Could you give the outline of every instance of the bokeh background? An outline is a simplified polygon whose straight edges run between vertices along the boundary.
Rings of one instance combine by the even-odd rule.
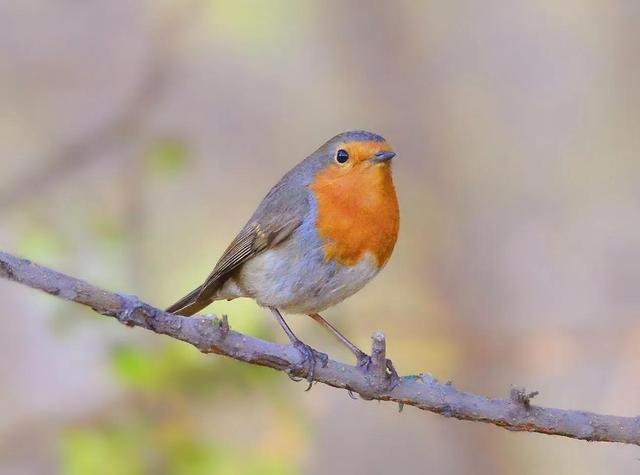
[[[401,373],[428,372],[463,389],[494,397],[507,397],[511,383],[540,391],[536,404],[632,416],[640,413],[640,219],[640,3],[635,0],[449,1],[351,1],[145,0],[73,1],[3,0],[0,11],[0,247],[113,290],[130,293],[162,308],[199,284],[270,186],[286,171],[336,132],[364,128],[383,134],[398,152],[394,170],[402,211],[401,237],[389,266],[365,290],[324,315],[364,348],[376,328],[386,332],[390,354]],[[461,422],[395,405],[351,400],[346,393],[318,386],[308,393],[279,373],[200,353],[186,345],[101,319],[86,309],[0,281],[0,474],[295,474],[472,473],[476,474],[633,473],[640,467],[638,447],[588,443],[541,435],[512,433],[487,425]],[[233,328],[278,341],[287,341],[267,313],[248,300],[212,306],[211,311],[228,313]],[[309,318],[293,317],[290,322],[303,339],[341,360],[351,357]]]

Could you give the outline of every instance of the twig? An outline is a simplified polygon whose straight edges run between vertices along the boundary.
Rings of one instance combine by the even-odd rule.
[[[509,399],[492,399],[460,391],[449,384],[443,384],[427,374],[401,377],[395,385],[386,384],[387,380],[384,336],[377,332],[373,339],[373,352],[370,370],[366,372],[361,368],[330,360],[326,366],[316,365],[313,380],[338,388],[346,389],[360,394],[361,398],[395,402],[403,406],[408,405],[458,419],[489,423],[514,431],[524,431],[563,436],[581,440],[617,442],[640,445],[640,418],[624,417],[534,406],[529,403],[534,394],[515,389]],[[239,333],[228,328],[224,318],[198,316],[189,318],[166,313],[132,297],[103,290],[83,281],[0,251],[0,276],[33,288],[42,290],[52,295],[88,306],[103,315],[113,317],[128,325],[140,327],[190,343],[204,353],[216,353],[249,363],[268,367],[297,376],[305,376],[299,372],[304,371],[300,354],[291,346],[272,343]]]
[[[378,331],[373,334],[372,339],[371,364],[370,365],[369,372],[372,377],[371,383],[374,388],[379,391],[383,390],[388,386],[386,369],[386,342],[383,332]]]
[[[513,402],[520,404],[526,408],[529,408],[531,405],[531,400],[539,394],[538,390],[527,393],[525,388],[521,388],[516,386],[512,386],[510,393],[510,397]]]

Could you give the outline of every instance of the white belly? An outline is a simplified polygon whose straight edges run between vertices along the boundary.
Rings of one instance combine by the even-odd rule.
[[[339,303],[355,293],[370,281],[379,271],[374,258],[367,253],[355,266],[346,267],[336,262],[325,262],[321,249],[317,248],[303,252],[297,247],[294,240],[290,240],[278,248],[266,251],[254,257],[244,264],[237,277],[229,279],[219,291],[217,297],[223,299],[242,297],[254,298],[259,305],[278,308],[287,313],[299,313],[306,314],[317,313]]]

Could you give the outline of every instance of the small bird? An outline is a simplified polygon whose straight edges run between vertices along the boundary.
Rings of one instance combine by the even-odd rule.
[[[226,250],[204,283],[167,309],[171,313],[189,317],[217,300],[245,297],[254,299],[260,306],[269,308],[292,343],[300,351],[307,366],[307,378],[311,384],[317,357],[326,366],[327,357],[300,341],[287,324],[281,313],[306,314],[330,331],[356,356],[359,366],[368,369],[371,358],[351,342],[320,315],[322,311],[341,302],[358,291],[372,279],[389,260],[397,239],[399,228],[399,208],[391,172],[391,160],[396,155],[382,136],[366,131],[349,131],[335,136],[288,172],[268,193],[249,220]],[[392,364],[388,361],[389,370],[395,375]]]

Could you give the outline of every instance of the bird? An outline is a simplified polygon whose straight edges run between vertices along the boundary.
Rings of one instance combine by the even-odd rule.
[[[360,130],[341,133],[332,138],[295,166],[269,191],[246,224],[233,240],[202,284],[168,308],[166,312],[190,317],[217,300],[230,300],[243,297],[254,299],[259,306],[269,309],[307,365],[306,374],[310,389],[317,359],[326,367],[328,357],[302,342],[293,332],[283,317],[283,313],[308,315],[330,332],[355,355],[359,366],[367,370],[372,359],[319,314],[326,309],[340,303],[363,288],[389,261],[398,237],[400,218],[399,206],[393,181],[391,163],[396,154],[381,135]],[[387,359],[388,370],[397,377],[393,364]]]

